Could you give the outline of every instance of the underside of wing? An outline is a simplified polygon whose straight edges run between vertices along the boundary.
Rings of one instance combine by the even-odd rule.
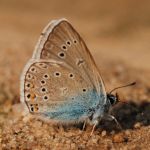
[[[33,58],[36,59],[48,59],[46,60],[53,59],[57,61],[61,61],[64,62],[84,78],[85,82],[93,84],[93,85],[97,92],[100,97],[102,93],[104,96],[105,94],[105,101],[106,99],[106,94],[103,81],[102,80],[100,74],[94,61],[86,45],[83,40],[77,32],[68,21],[64,19],[59,19],[61,20],[55,20],[50,23],[43,31],[34,51]]]

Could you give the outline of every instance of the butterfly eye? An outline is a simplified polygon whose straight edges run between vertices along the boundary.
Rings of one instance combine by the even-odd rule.
[[[71,41],[68,41],[65,43],[69,46],[71,46]]]
[[[45,79],[49,79],[49,75],[48,74],[44,74],[43,77]]]
[[[61,75],[61,73],[59,72],[55,72],[54,75],[56,77],[60,77]]]
[[[64,52],[60,52],[59,54],[58,52],[58,56],[61,58],[65,58],[65,53]]]
[[[62,47],[61,48],[66,51],[67,49],[66,45],[62,45]]]

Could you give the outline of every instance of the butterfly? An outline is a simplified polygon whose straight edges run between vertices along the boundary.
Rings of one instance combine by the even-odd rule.
[[[73,27],[66,19],[52,20],[46,27],[41,34],[38,42],[36,46],[31,59],[27,63],[24,68],[23,72],[21,76],[21,101],[26,104],[29,111],[32,115],[48,121],[53,123],[68,124],[83,122],[93,125],[92,133],[102,118],[106,116],[115,120],[115,118],[108,113],[111,106],[117,102],[117,97],[112,94],[107,94],[105,88],[104,83],[101,77],[100,73],[92,56],[85,43],[77,31]]]

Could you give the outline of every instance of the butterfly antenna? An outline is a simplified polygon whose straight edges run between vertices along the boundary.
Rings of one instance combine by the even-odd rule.
[[[114,91],[120,88],[122,88],[135,85],[136,83],[137,82],[132,82],[132,83],[122,86],[121,86],[115,88],[109,92],[110,94]]]

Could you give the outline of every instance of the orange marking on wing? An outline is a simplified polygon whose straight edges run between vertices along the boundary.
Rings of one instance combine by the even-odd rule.
[[[35,101],[36,96],[34,92],[33,93],[34,85],[35,84],[31,84],[30,94],[31,96],[31,101]]]
[[[35,112],[37,112],[39,108],[37,103],[36,105],[35,103],[34,108]]]
[[[30,100],[31,98],[31,101],[35,101],[36,96],[31,90],[30,94],[31,96]]]
[[[33,89],[34,88],[34,84],[32,82],[31,84],[31,88]]]

